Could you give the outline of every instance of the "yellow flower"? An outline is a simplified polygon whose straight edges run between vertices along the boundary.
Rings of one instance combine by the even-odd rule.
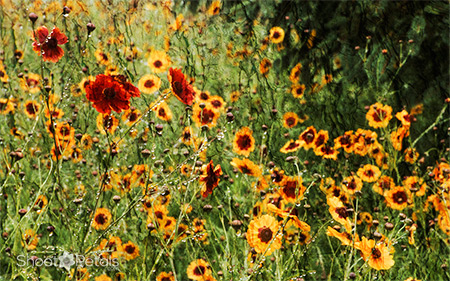
[[[155,50],[150,53],[150,55],[148,59],[148,64],[151,69],[154,73],[160,73],[166,71],[169,66],[170,66],[171,62],[171,60],[169,56],[163,51],[157,51]]]
[[[280,27],[276,26],[276,27],[271,28],[269,37],[272,42],[273,43],[278,44],[282,42],[283,42],[285,34],[284,30]]]
[[[254,248],[257,253],[262,253],[266,256],[270,255],[277,249],[281,248],[281,242],[282,234],[279,230],[280,223],[272,216],[268,215],[264,215],[257,219],[256,218],[251,221],[249,225],[246,237],[250,247]]]
[[[98,208],[95,213],[94,216],[94,218],[92,222],[92,227],[93,227],[97,230],[105,230],[109,225],[111,221],[112,216],[108,209],[104,208]]]
[[[159,90],[159,89],[161,85],[161,79],[157,76],[150,74],[146,74],[148,75],[145,75],[139,80],[138,85],[139,90],[143,93],[147,94],[151,94]]]
[[[253,150],[254,152],[255,144],[255,140],[252,136],[253,132],[250,128],[246,127],[242,127],[236,134],[233,143],[233,151],[240,155],[242,155],[246,157],[248,157]]]

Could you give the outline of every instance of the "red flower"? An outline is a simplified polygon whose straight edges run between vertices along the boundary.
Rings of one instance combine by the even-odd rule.
[[[68,39],[66,35],[61,32],[57,27],[54,27],[52,31],[49,36],[48,29],[44,26],[41,27],[37,28],[35,35],[37,35],[38,40],[37,42],[35,37],[32,45],[34,50],[40,57],[41,53],[44,61],[48,61],[55,62],[59,61],[64,54],[64,52],[62,48],[57,45],[62,45],[67,43]]]
[[[98,112],[110,115],[111,109],[119,113],[123,110],[129,110],[129,99],[132,97],[140,97],[140,91],[130,83],[126,81],[125,77],[121,75],[112,76],[100,74],[96,76],[96,81],[89,83],[86,87],[86,96],[89,101],[93,102],[93,106]]]
[[[195,92],[192,86],[188,83],[187,82],[185,76],[181,71],[180,69],[172,68],[169,69],[168,77],[171,87],[171,89],[175,96],[182,102],[187,105],[192,105],[192,104],[194,100]]]
[[[218,186],[219,180],[220,182],[220,177],[222,174],[221,165],[217,165],[214,169],[213,161],[211,160],[209,164],[203,167],[203,174],[199,179],[200,182],[204,183],[204,185],[202,188],[201,192],[203,197],[207,197],[210,194],[212,194],[213,189]]]

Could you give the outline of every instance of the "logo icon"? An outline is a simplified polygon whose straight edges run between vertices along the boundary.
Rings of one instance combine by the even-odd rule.
[[[70,271],[71,265],[72,267],[75,263],[74,255],[65,251],[64,251],[62,255],[58,257],[59,262],[59,266],[60,268],[64,268],[68,271]]]

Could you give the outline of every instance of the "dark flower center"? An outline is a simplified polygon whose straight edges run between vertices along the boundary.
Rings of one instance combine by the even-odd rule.
[[[217,100],[212,101],[211,103],[215,108],[219,108],[222,104],[221,101]]]
[[[393,199],[395,203],[401,204],[407,201],[407,197],[405,193],[402,191],[398,191],[400,192],[396,192],[393,196]]]
[[[289,117],[288,119],[287,117],[286,123],[289,127],[293,126],[295,123],[296,119],[293,117]]]
[[[372,257],[373,259],[377,259],[381,257],[382,255],[380,250],[376,248],[375,247],[372,251]]]
[[[204,266],[200,265],[201,266],[197,266],[194,270],[194,272],[193,270],[194,275],[201,276],[205,274],[206,270],[206,268]]]
[[[347,218],[348,214],[347,215],[347,211],[345,207],[339,207],[341,208],[336,208],[335,212],[339,215],[340,218],[345,218],[343,219]]]
[[[173,89],[175,93],[175,94],[180,95],[183,91],[183,87],[181,82],[177,81],[176,80],[173,84]]]
[[[137,120],[138,116],[135,112],[132,112],[129,117],[129,121],[133,122]]]
[[[26,108],[28,113],[32,115],[34,115],[36,112],[36,108],[34,104],[32,103],[28,103],[30,104],[27,104]]]
[[[159,60],[158,60],[154,62],[154,66],[157,68],[159,68],[163,65],[161,61]]]
[[[237,142],[238,145],[241,150],[248,150],[251,146],[251,140],[249,135],[242,135],[244,136],[240,136]]]
[[[57,39],[52,37],[46,41],[48,42],[46,43],[49,49],[53,49],[56,48],[58,43],[57,44]]]
[[[102,225],[106,223],[107,219],[105,215],[103,214],[98,214],[95,219],[95,222],[96,220],[97,224]]]
[[[131,245],[127,245],[125,248],[125,251],[129,254],[133,254],[135,251],[135,246]]]
[[[373,117],[376,122],[380,122],[385,119],[387,114],[386,115],[386,111],[380,109],[376,109],[374,115],[373,113]]]
[[[166,116],[166,113],[164,109],[165,108],[160,108],[158,111],[158,115],[163,118],[167,117]]]
[[[267,242],[271,241],[273,234],[272,230],[270,228],[264,227],[265,228],[261,228],[257,231],[259,232],[258,237],[264,243],[269,243]]]
[[[146,88],[150,88],[154,86],[155,85],[153,81],[154,80],[146,80],[144,84],[144,85]]]
[[[280,33],[278,32],[274,32],[273,37],[273,38],[278,39],[280,37]]]
[[[116,96],[116,92],[115,92],[114,88],[110,87],[109,88],[105,88],[103,91],[103,94],[106,99],[112,99]]]

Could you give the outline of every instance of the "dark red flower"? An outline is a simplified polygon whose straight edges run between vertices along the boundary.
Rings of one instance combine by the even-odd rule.
[[[140,91],[130,83],[126,81],[125,77],[121,75],[112,76],[100,74],[96,76],[96,81],[89,83],[86,87],[86,96],[88,100],[92,102],[95,109],[99,112],[105,114],[110,114],[111,110],[118,112],[129,109],[129,99],[132,97],[140,97]]]
[[[187,105],[192,105],[192,104],[194,100],[195,92],[192,86],[188,83],[187,82],[185,76],[181,71],[180,69],[172,68],[169,69],[168,78],[170,83],[171,89],[175,96],[182,102]]]
[[[201,192],[203,197],[207,197],[210,194],[212,194],[213,189],[218,186],[219,180],[220,182],[220,177],[222,174],[221,165],[217,165],[214,169],[213,161],[211,160],[209,164],[203,167],[203,174],[199,179],[200,182],[204,183],[204,185],[202,188]]]
[[[50,61],[55,63],[61,59],[64,54],[64,52],[62,48],[57,45],[62,45],[67,43],[68,39],[66,35],[61,32],[57,27],[54,27],[50,35],[48,29],[44,26],[43,26],[36,29],[34,41],[32,45],[34,50],[40,57],[41,53],[44,61]],[[36,36],[39,39],[36,42]]]

